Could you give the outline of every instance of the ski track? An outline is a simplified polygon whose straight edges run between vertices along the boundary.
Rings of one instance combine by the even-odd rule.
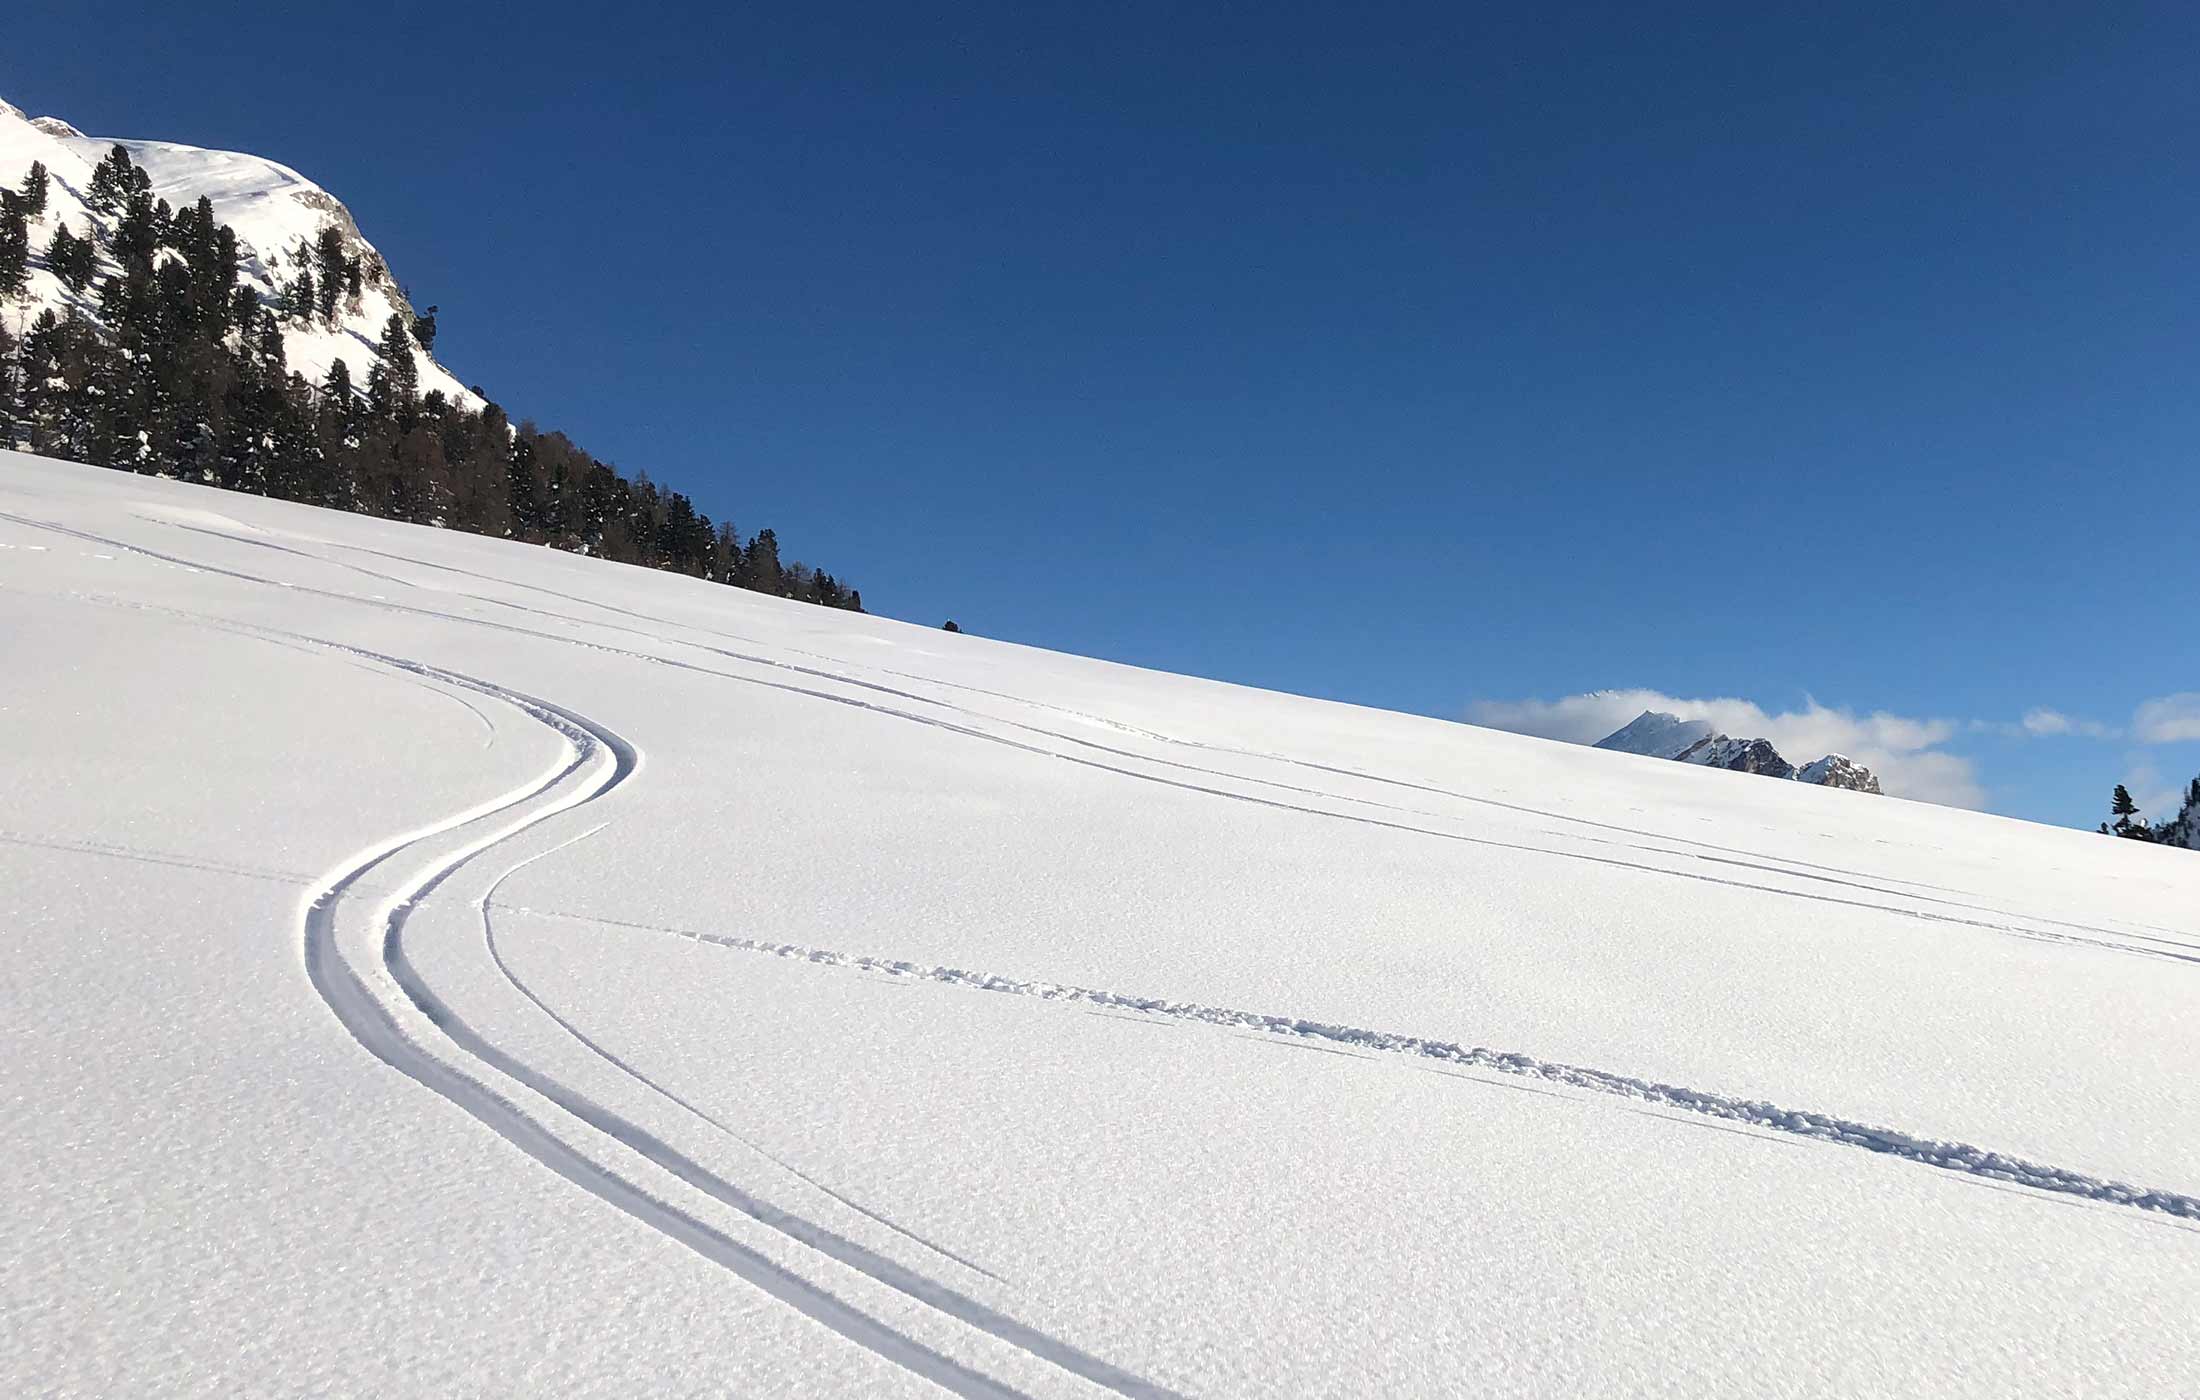
[[[499,875],[477,902],[486,948],[494,965],[509,984],[576,1042],[630,1079],[841,1204],[926,1249],[997,1283],[1007,1283],[1001,1276],[848,1197],[775,1154],[715,1116],[651,1078],[593,1038],[549,1004],[511,966],[500,949],[490,905],[499,888],[522,869],[603,830],[601,825],[519,862]]]
[[[312,986],[358,1043],[377,1059],[442,1097],[555,1173],[850,1340],[959,1396],[1004,1400],[1020,1393],[925,1347],[584,1155],[486,1082],[443,1062],[410,1038],[338,950],[334,916],[342,900],[360,881],[395,858],[476,822],[520,808],[593,764],[602,742],[573,715],[501,688],[416,663],[328,644],[505,700],[568,737],[570,759],[549,774],[504,796],[371,847],[330,873],[307,896],[301,919],[302,952]],[[450,853],[435,857],[380,906],[386,950],[413,904],[478,854],[556,815],[599,797],[631,773],[639,757],[621,741],[612,749],[613,765],[567,794]]]
[[[1552,832],[1553,836],[1815,880],[2011,918],[2023,918],[2111,938],[2132,938],[2200,952],[2200,943],[2113,929],[1961,901],[1911,894],[1910,889],[1962,894],[1951,887],[1756,852],[1682,836],[1657,833],[1408,780],[1256,750],[1192,740],[1025,697],[819,653],[786,649],[837,666],[855,665],[882,675],[982,696],[1065,717],[1160,744],[1289,766],[1668,844],[1663,847]],[[597,626],[654,641],[689,646],[727,658],[797,672],[922,703],[956,710],[935,698],[856,679],[843,674],[716,647],[677,636],[549,612],[469,593],[457,595],[572,625]],[[985,716],[996,723],[1114,755],[1286,791],[1437,820],[1445,815],[1344,794],[1167,760],[995,716]],[[351,544],[327,542],[330,546],[452,573],[509,588],[538,593],[649,623],[656,628],[671,626],[753,646],[765,645],[754,638],[666,620],[542,586]],[[157,522],[248,545],[264,542],[173,522]],[[346,569],[356,567],[299,550],[284,550]],[[391,576],[364,572],[416,587],[421,586]],[[1690,851],[1672,851],[1672,845],[1698,848]],[[2180,931],[2156,928],[2158,934],[2175,934]],[[1907,886],[1908,890],[1887,889],[1886,885]]]
[[[1967,1144],[1939,1142],[1832,1116],[1645,1081],[1601,1071],[1536,1060],[1528,1056],[1278,1016],[1042,983],[1025,983],[987,975],[694,932],[668,930],[708,942],[830,964],[1059,1000],[1072,999],[1170,1017],[1322,1039],[1496,1070],[1649,1101],[1695,1113],[1862,1148],[1956,1171],[2030,1185],[2040,1189],[2189,1218],[2200,1218],[2200,1199],[2174,1192],[2141,1188],[2018,1159]],[[557,642],[585,645],[640,660],[872,711],[1122,776],[1253,804],[1530,854],[1589,860],[1616,867],[1907,916],[2051,941],[2077,943],[2109,950],[2200,963],[2200,958],[2100,939],[2082,938],[1827,895],[1822,895],[1602,857],[1590,856],[1312,808],[1134,771],[1051,750],[933,716],[910,713],[857,698],[715,670],[664,657],[408,605],[327,592],[332,598],[508,630]],[[8,515],[1,517],[176,564],[282,588],[295,585],[195,563],[44,522]],[[743,654],[720,652],[730,658],[814,675],[840,683],[958,711],[940,702],[839,675]],[[1529,813],[1536,810],[1316,763],[1265,754],[1269,758],[1318,771],[1443,794]],[[1722,862],[1794,877],[1800,872],[1736,861]],[[1056,740],[1106,750],[1088,740],[1041,731]],[[1171,766],[1169,761],[1107,748],[1111,754]],[[2134,936],[2121,931],[2068,924],[2113,938]],[[1635,836],[1653,835],[1604,823],[1584,822]],[[1202,748],[1215,747],[1155,735],[1164,741]],[[377,657],[423,673],[433,669]],[[1239,781],[1266,782],[1236,774],[1215,774]],[[486,693],[510,697],[482,683],[472,683]],[[619,927],[619,920],[589,919]],[[1686,838],[1652,837],[1688,844]]]
[[[500,904],[513,913],[673,935],[704,944],[810,963],[1056,1002],[1075,1003],[1239,1031],[1252,1031],[1356,1051],[1372,1051],[1488,1071],[1630,1099],[1714,1119],[1902,1158],[1930,1166],[2108,1204],[2200,1221],[2200,1196],[2129,1185],[1963,1143],[1933,1139],[1823,1113],[1693,1089],[1509,1052],[1296,1017],[1184,1002],[720,934],[629,922],[601,916]]]
[[[566,645],[577,645],[647,663],[857,708],[942,729],[979,740],[1133,779],[1280,810],[1295,811],[1322,819],[1351,822],[1489,848],[1556,859],[1588,862],[1615,868],[1884,913],[1925,922],[1946,924],[2043,942],[2074,945],[2200,966],[2200,950],[2200,944],[1983,906],[1943,900],[1855,881],[1832,879],[1757,861],[1724,861],[1695,852],[1661,851],[1654,846],[1639,849],[1732,866],[1740,866],[1788,878],[1821,880],[1895,898],[1925,900],[2010,919],[2024,919],[2084,931],[2087,936],[1800,890],[1743,879],[1728,878],[1638,861],[1496,839],[1318,808],[1125,768],[1031,744],[937,716],[921,714],[805,686],[732,673],[672,658],[478,617],[298,585],[210,565],[204,565],[58,525],[0,512],[0,518],[136,553],[186,568],[407,614],[486,627]],[[1271,781],[1129,752],[993,716],[976,715],[939,701],[854,678],[651,633],[651,640],[696,647],[734,660],[813,676],[857,688],[913,700],[972,719],[981,719],[1143,763],[1185,769],[1238,782],[1284,788]],[[1461,800],[1659,840],[1723,850],[1732,849],[1539,810],[1491,799],[1306,761],[1234,750],[1220,750],[1348,777],[1454,797]],[[578,625],[613,626],[520,608],[534,615]],[[1292,789],[1340,801],[1364,803],[1364,799],[1306,789]],[[1162,737],[1162,741],[1200,749],[1218,749],[1214,746]],[[2138,946],[2126,939],[2163,946]]]
[[[406,997],[455,1047],[722,1204],[953,1319],[1073,1375],[1125,1396],[1180,1400],[1176,1393],[1071,1346],[838,1234],[743,1191],[659,1137],[519,1060],[475,1031],[434,994],[404,955],[403,930],[411,912],[475,857],[552,818],[604,796],[639,768],[640,752],[608,730],[563,707],[459,673],[322,639],[297,636],[297,641],[364,658],[430,680],[459,686],[512,706],[565,737],[570,757],[552,771],[511,792],[369,849],[320,881],[308,896],[302,920],[302,949],[310,982],[357,1041],[375,1057],[443,1097],[559,1175],[731,1271],[849,1339],[961,1396],[1003,1397],[1021,1394],[879,1322],[579,1152],[508,1097],[430,1054],[405,1033],[337,948],[335,914],[339,901],[370,873],[440,838],[547,797],[609,752],[609,768],[453,851],[436,856],[380,904],[382,966]],[[725,1132],[731,1130],[675,1099]],[[898,1225],[862,1211],[905,1235]]]

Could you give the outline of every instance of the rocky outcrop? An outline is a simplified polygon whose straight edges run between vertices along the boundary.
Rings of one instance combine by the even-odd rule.
[[[1697,742],[1675,757],[1679,761],[1704,766],[1785,779],[1794,777],[1796,771],[1769,741],[1761,738],[1736,739],[1723,735],[1713,735]]]
[[[1796,771],[1794,776],[1799,781],[1818,785],[1879,794],[1881,790],[1878,780],[1869,769],[1840,754],[1830,754]]]

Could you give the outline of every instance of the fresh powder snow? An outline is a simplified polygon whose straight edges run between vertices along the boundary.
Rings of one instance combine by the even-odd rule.
[[[0,1388],[11,1394],[652,1394],[995,1396],[2177,1395],[2200,1377],[2200,864],[2187,853],[1943,808],[1770,781],[1076,658],[492,540],[0,453],[0,885],[8,891],[0,1119]],[[251,205],[281,172],[136,147],[156,177]]]

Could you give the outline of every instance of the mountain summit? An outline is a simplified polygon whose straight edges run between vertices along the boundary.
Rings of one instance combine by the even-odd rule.
[[[1646,710],[1622,728],[1596,742],[1593,747],[1826,786],[1878,794],[1881,786],[1870,770],[1841,754],[1829,754],[1799,768],[1787,761],[1770,741],[1762,738],[1736,739],[1720,733],[1706,720],[1686,720],[1669,713]]]

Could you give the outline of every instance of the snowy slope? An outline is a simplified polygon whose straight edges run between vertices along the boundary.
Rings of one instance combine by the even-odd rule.
[[[1878,801],[1006,646],[515,545],[16,456],[0,456],[1,876],[12,916],[0,979],[0,1162],[0,1387],[13,1394],[1338,1395],[2182,1394],[2200,1369],[2199,864],[2186,853],[1894,800]]]
[[[301,242],[311,245],[325,225],[337,226],[368,269],[357,308],[343,307],[336,326],[285,324],[285,350],[290,367],[317,384],[337,358],[345,359],[355,384],[365,384],[368,368],[379,359],[379,338],[391,312],[413,312],[394,277],[341,202],[290,167],[256,156],[156,141],[85,136],[55,117],[33,119],[0,101],[0,183],[13,189],[33,161],[44,161],[54,179],[46,213],[31,225],[34,272],[26,298],[0,308],[11,331],[31,323],[41,308],[74,306],[97,319],[93,298],[71,294],[44,266],[43,252],[61,220],[80,236],[90,232],[104,251],[108,224],[83,201],[95,165],[117,143],[147,172],[154,194],[180,211],[208,197],[217,222],[232,226],[240,241],[240,279],[270,302],[297,270],[295,252]],[[440,390],[453,400],[478,409],[482,401],[429,355],[415,351],[420,390]]]

